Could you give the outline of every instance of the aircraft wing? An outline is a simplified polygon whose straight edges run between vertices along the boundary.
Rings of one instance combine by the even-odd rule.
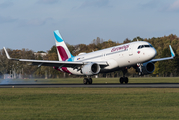
[[[171,54],[171,57],[161,58],[157,59],[153,59],[149,62],[154,62],[154,63],[158,61],[169,60],[174,58],[175,56],[175,54],[171,46],[169,45],[170,50]]]
[[[71,61],[73,62],[69,61],[57,61],[43,60],[36,60],[22,59],[11,58],[8,53],[6,49],[5,48],[4,46],[4,50],[8,59],[11,60],[19,61],[24,62],[31,62],[30,66],[31,65],[37,65],[38,67],[43,66],[47,66],[62,67],[71,67],[73,68],[78,66],[87,64],[89,62],[85,62]],[[98,63],[100,65],[108,65],[106,61],[98,61],[95,63]]]

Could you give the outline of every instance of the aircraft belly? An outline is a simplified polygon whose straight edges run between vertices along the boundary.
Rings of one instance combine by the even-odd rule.
[[[107,59],[108,66],[104,68],[107,69],[112,69],[118,67],[118,65],[117,61],[113,59],[109,59],[108,61]]]
[[[120,67],[125,67],[130,66],[136,64],[137,64],[137,60],[135,58],[133,54],[133,56],[129,56],[125,55],[127,56],[120,57],[116,59],[117,62],[119,67],[122,68]]]
[[[101,68],[100,73],[103,73],[112,72],[119,69],[118,62],[115,60],[113,59],[109,59],[107,60],[108,66]]]
[[[119,67],[124,67],[129,65],[129,64],[128,60],[126,56],[122,57],[120,57],[117,59],[116,60],[118,64]]]
[[[119,71],[121,69],[118,67],[117,67],[110,69],[102,68],[100,71],[100,73],[106,73],[110,72]]]

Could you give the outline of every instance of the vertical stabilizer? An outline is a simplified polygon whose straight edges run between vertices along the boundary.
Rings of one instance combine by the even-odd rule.
[[[73,57],[70,52],[65,43],[63,40],[62,36],[60,35],[59,30],[55,30],[54,33],[56,44],[57,50],[59,61],[65,61],[70,58]]]

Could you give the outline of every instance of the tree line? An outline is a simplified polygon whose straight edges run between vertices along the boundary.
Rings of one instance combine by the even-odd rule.
[[[83,52],[88,53],[94,51],[99,50],[118,45],[135,41],[139,40],[140,41],[146,41],[152,44],[157,51],[157,56],[154,58],[160,58],[167,57],[171,56],[169,48],[169,45],[171,45],[175,53],[176,57],[172,60],[163,61],[157,62],[155,64],[155,70],[152,75],[151,73],[149,76],[161,76],[165,77],[174,76],[179,76],[179,56],[178,58],[179,52],[179,38],[175,35],[172,34],[168,36],[159,37],[155,38],[155,37],[147,39],[148,38],[142,39],[144,38],[137,37],[132,40],[131,40],[127,38],[121,43],[110,40],[106,41],[98,37],[91,42],[91,43],[87,45],[85,44],[71,45],[67,43],[67,46],[72,54],[73,55],[75,56]],[[28,65],[31,63],[25,62],[21,62],[8,60],[3,49],[1,49],[0,52],[0,75],[7,74],[17,75],[15,76],[19,77],[20,74],[23,78],[36,77],[34,78],[41,77],[55,78],[64,77],[76,77],[76,76],[65,74],[56,70],[52,67],[42,66],[41,67]],[[12,58],[26,59],[47,60],[58,60],[56,45],[52,46],[50,50],[46,52],[47,53],[44,57],[39,54],[34,54],[34,51],[27,49],[17,50],[7,49],[8,52]],[[115,71],[117,72],[113,72],[105,74],[99,74],[99,77],[118,77],[123,75],[120,71]],[[137,74],[134,68],[129,68],[128,71],[127,75],[130,76],[137,76]],[[38,53],[45,53],[44,51],[38,51]]]

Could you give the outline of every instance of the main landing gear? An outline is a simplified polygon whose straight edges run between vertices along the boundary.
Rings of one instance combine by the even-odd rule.
[[[127,72],[127,68],[123,68],[122,73],[123,71],[123,77],[120,78],[119,81],[122,85],[124,83],[127,84],[129,80],[128,81],[128,77],[125,77],[125,75]]]
[[[119,81],[122,85],[123,83],[127,84],[128,82],[128,77],[121,77],[119,80]]]
[[[92,78],[84,78],[83,81],[84,84],[92,84]]]

